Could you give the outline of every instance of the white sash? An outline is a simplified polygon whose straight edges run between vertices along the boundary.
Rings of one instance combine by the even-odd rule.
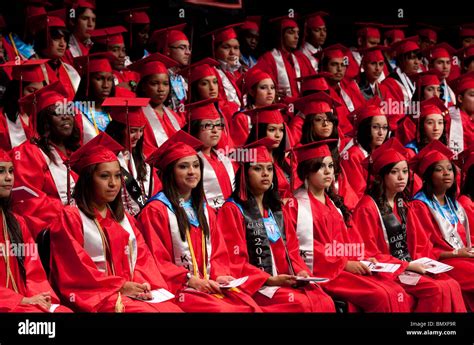
[[[318,73],[318,61],[314,56],[318,51],[318,49],[316,48],[311,44],[307,42],[305,42],[305,43],[301,48],[301,52],[307,57],[316,73],[317,71]]]
[[[168,217],[173,246],[174,262],[177,266],[184,267],[193,273],[193,266],[192,259],[187,240],[183,241],[180,234],[176,216],[167,206]],[[210,261],[212,250],[210,235],[206,240],[207,264],[206,262],[207,270],[208,274],[210,274],[211,265]],[[204,208],[205,215],[207,222],[210,227],[209,216],[207,207]],[[200,271],[198,267],[197,271]]]
[[[395,70],[401,81],[401,83],[397,80],[396,80],[401,87],[404,96],[405,106],[408,106],[414,93],[415,87],[411,80],[410,80],[406,74],[401,71],[399,67],[398,66]]]
[[[346,106],[350,112],[353,112],[355,109],[354,105],[350,97],[343,88],[339,82],[338,85],[340,89],[341,96]]]
[[[213,208],[221,208],[225,201],[225,199],[215,171],[205,155],[200,150],[197,155],[201,157],[203,164],[203,186],[208,204]],[[235,178],[235,176],[232,164],[228,157],[224,155],[213,149],[212,149],[224,166],[230,181],[232,189],[233,189]]]
[[[219,74],[221,78],[225,93],[228,101],[233,102],[237,104],[241,107],[241,103],[236,90],[231,82],[228,78],[226,74],[219,68],[215,68],[216,70]]]
[[[152,129],[156,142],[159,148],[168,138],[168,137],[160,121],[157,116],[158,115],[153,108],[149,105],[145,106],[147,107],[142,107],[144,113]],[[172,125],[176,131],[180,131],[180,127],[178,121],[166,106],[163,107],[164,112],[164,116],[167,116],[170,120]]]
[[[97,131],[94,126],[89,119],[85,114],[81,112],[82,122],[83,145],[85,144],[94,138],[98,135]]]
[[[20,115],[18,115],[15,123],[11,122],[10,120],[6,115],[5,117],[9,133],[9,136],[12,149],[13,148],[18,146],[27,140],[26,134],[24,130]]]
[[[76,93],[79,86],[81,78],[78,72],[70,65],[66,63],[62,62],[62,64],[66,71],[68,75],[74,90]]]
[[[455,249],[460,249],[464,247],[463,242],[457,230],[458,223],[453,225],[439,213],[431,207],[427,206],[436,222],[444,240]],[[455,212],[460,222],[464,225],[466,233],[466,240],[467,244],[466,247],[470,248],[471,246],[470,231],[469,227],[468,218],[463,207],[458,203],[456,201],[458,209]]]
[[[283,57],[280,51],[276,49],[272,49],[271,53],[275,61],[277,68],[278,90],[288,96],[292,96],[291,86],[289,78],[284,61],[283,62]],[[297,78],[301,77],[301,72],[299,64],[294,54],[290,53],[293,61],[296,75],[296,79]],[[300,82],[298,82],[298,90],[300,90]]]
[[[299,248],[302,258],[313,273],[314,259],[314,249],[313,218],[311,208],[311,204],[307,189],[301,188],[295,192],[295,197],[298,203],[298,210],[296,230],[299,242]]]
[[[52,153],[56,161],[56,164],[52,161],[49,158],[40,148],[40,150],[47,164],[52,177],[58,192],[58,195],[63,205],[67,205],[67,168],[64,164],[60,156],[54,147],[50,147]],[[70,176],[71,190],[71,195],[74,188],[75,184],[74,180],[72,176]]]
[[[355,61],[357,62],[358,66],[361,66],[362,58],[361,54],[357,51],[353,50],[351,50],[351,52],[353,56]]]
[[[464,146],[463,127],[460,109],[453,106],[449,107],[449,111],[451,119],[450,131],[449,136],[449,147],[453,153],[459,153],[464,151]]]
[[[78,42],[74,35],[71,35],[69,41],[69,49],[71,53],[71,55],[75,58],[83,55]]]
[[[446,81],[446,79],[445,78],[442,82],[444,85],[444,91],[448,93],[450,98],[453,105],[456,105],[456,97],[453,91],[449,86]],[[449,106],[449,102],[445,100],[445,106],[447,107]],[[445,96],[446,98],[446,95]]]
[[[103,242],[98,228],[93,220],[89,218],[78,208],[79,213],[83,224],[84,245],[84,249],[89,255],[99,271],[106,272],[107,264],[105,254],[105,248],[103,248]],[[132,277],[136,265],[138,248],[135,234],[126,214],[125,213],[123,220],[119,223],[125,231],[127,231],[129,235],[129,244],[123,249],[129,258],[130,270]],[[132,246],[132,253],[130,253],[130,243]]]

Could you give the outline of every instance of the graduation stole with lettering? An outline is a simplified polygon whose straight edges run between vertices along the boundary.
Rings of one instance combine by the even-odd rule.
[[[2,209],[1,212],[3,227],[3,233],[5,241],[5,245],[3,253],[3,257],[5,261],[6,265],[6,273],[7,277],[6,282],[6,288],[9,288],[9,283],[11,280],[11,284],[13,289],[16,293],[19,293],[19,291],[11,269],[10,264],[9,251],[10,249],[8,245],[9,243],[9,239],[6,221],[5,215]]]
[[[239,209],[243,215],[246,228],[246,239],[249,258],[249,262],[253,265],[273,276],[278,275],[271,250],[270,243],[265,226],[257,205],[255,199],[249,197],[250,207],[245,209],[232,198],[227,201],[234,203]],[[273,217],[280,230],[281,238],[283,241],[290,272],[294,272],[292,265],[286,246],[286,241],[284,228],[283,215],[282,210],[273,212]]]

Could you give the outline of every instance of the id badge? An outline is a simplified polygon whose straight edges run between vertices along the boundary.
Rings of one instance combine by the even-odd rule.
[[[264,218],[263,220],[264,224],[267,234],[269,240],[274,243],[280,239],[281,235],[278,226],[275,221],[272,217],[268,217],[270,218]]]

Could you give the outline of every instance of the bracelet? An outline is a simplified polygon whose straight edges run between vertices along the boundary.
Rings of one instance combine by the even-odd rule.
[[[453,256],[454,255],[458,255],[458,249],[456,249],[452,251]]]

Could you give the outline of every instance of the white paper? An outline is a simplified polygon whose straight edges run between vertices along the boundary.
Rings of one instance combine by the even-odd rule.
[[[162,289],[152,290],[150,291],[153,299],[147,300],[130,296],[129,297],[149,303],[159,303],[175,298],[174,294],[171,293],[165,289],[161,288]]]
[[[399,269],[400,268],[400,264],[380,263],[381,262],[375,263],[374,263],[367,261],[359,261],[368,267],[372,272],[382,272],[393,273]]]
[[[279,288],[278,286],[265,286],[260,289],[259,290],[258,292],[271,299]]]
[[[404,272],[398,276],[399,279],[403,284],[415,286],[419,281],[421,279],[421,275],[415,272],[406,271]]]
[[[453,269],[453,266],[447,265],[438,261],[425,257],[418,259],[411,262],[422,264],[426,266],[425,270],[430,273],[437,274],[443,273],[449,271]]]
[[[226,284],[220,285],[220,288],[224,288],[224,289],[228,288],[232,288],[237,287],[243,284],[247,281],[249,277],[247,276],[237,279],[235,279],[230,282]]]
[[[306,277],[308,278],[300,277],[296,277],[296,280],[299,281],[303,281],[319,283],[324,283],[329,281],[329,279],[328,278],[316,277]]]
[[[59,304],[51,304],[49,311],[50,313],[54,313],[56,309],[61,305]]]

